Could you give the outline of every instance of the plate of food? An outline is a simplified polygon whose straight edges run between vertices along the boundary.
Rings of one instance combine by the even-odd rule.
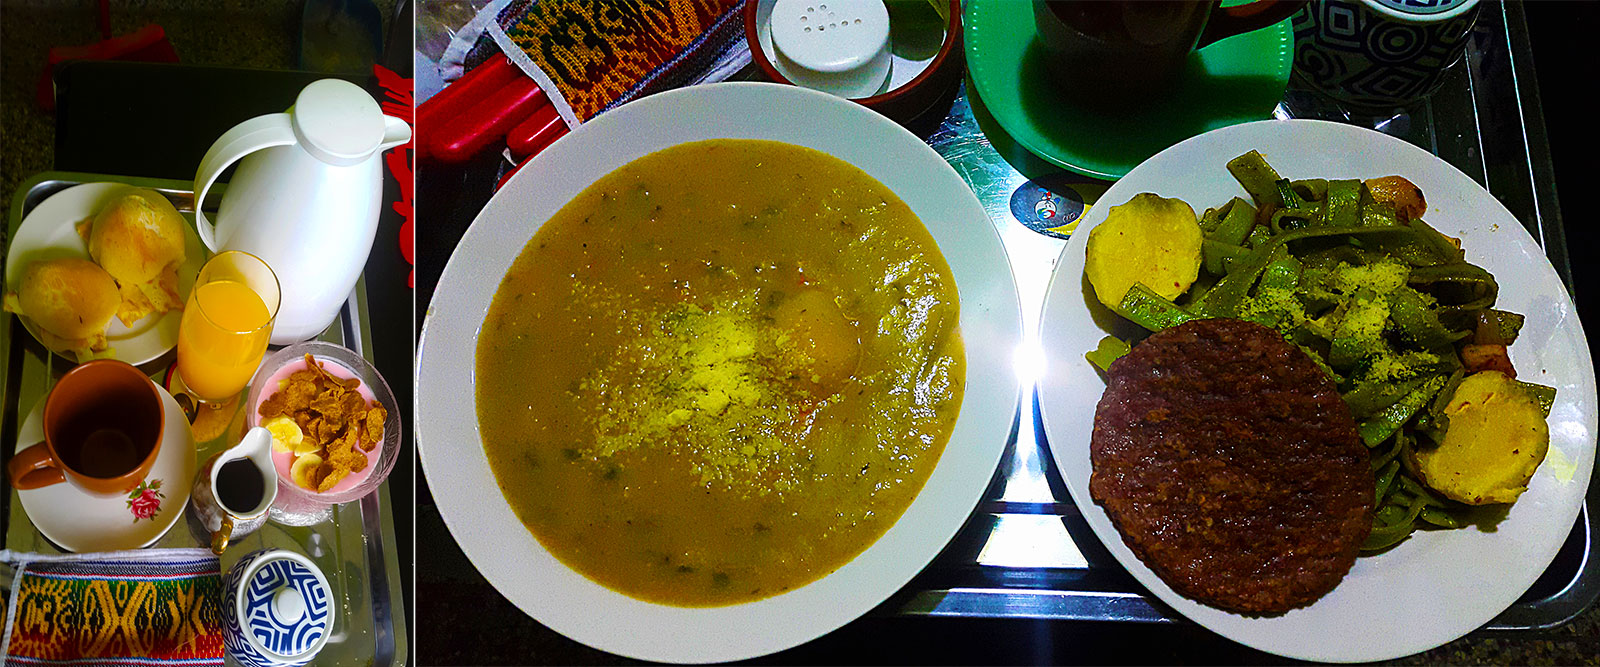
[[[418,440],[422,465],[447,527],[485,578],[534,619],[582,643],[633,658],[683,662],[741,660],[793,647],[841,626],[887,599],[938,554],[972,513],[1004,450],[1019,394],[1012,359],[1020,337],[1020,309],[999,238],[969,188],[937,154],[900,126],[853,103],[806,89],[768,84],[722,83],[663,93],[621,106],[551,145],[500,190],[469,228],[446,266],[424,322],[417,370]]]
[[[184,302],[206,255],[191,222],[184,218],[163,195],[144,188],[110,182],[81,184],[61,191],[40,202],[20,223],[7,254],[5,310],[16,313],[26,329],[50,351],[77,362],[106,357],[138,365],[161,356],[175,346]]]
[[[1596,398],[1593,365],[1572,300],[1535,240],[1493,196],[1455,168],[1415,146],[1377,132],[1335,123],[1293,120],[1250,123],[1206,133],[1158,153],[1111,187],[1065,248],[1048,291],[1040,334],[1050,362],[1039,388],[1043,423],[1059,472],[1094,533],[1143,586],[1182,615],[1234,641],[1285,657],[1336,662],[1383,661],[1436,647],[1480,627],[1516,601],[1553,560],[1582,506],[1595,456]]]

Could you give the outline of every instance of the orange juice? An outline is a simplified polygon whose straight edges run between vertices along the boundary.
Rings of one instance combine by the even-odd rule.
[[[246,386],[259,365],[271,333],[271,314],[261,297],[244,283],[232,280],[219,280],[196,285],[192,291],[181,320],[177,360],[179,375],[193,393],[205,400],[222,400],[236,394]]]

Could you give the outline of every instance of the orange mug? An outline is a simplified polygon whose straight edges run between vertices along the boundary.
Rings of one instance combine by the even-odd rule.
[[[165,421],[163,401],[155,384],[135,367],[124,362],[107,359],[87,362],[68,371],[47,396],[43,417],[44,440],[17,453],[9,463],[8,472],[12,485],[21,491],[67,482],[95,496],[122,496],[136,488],[150,471],[160,450]]]

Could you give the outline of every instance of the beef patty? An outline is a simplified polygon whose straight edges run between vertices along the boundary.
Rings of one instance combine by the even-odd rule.
[[[1109,384],[1097,407],[1091,444],[1091,497],[1103,507],[1133,552],[1178,593],[1215,607],[1246,613],[1277,613],[1311,603],[1335,587],[1351,567],[1370,528],[1374,489],[1368,451],[1360,441],[1353,418],[1331,379],[1303,352],[1271,329],[1240,320],[1214,319],[1191,322],[1154,334],[1109,367]]]

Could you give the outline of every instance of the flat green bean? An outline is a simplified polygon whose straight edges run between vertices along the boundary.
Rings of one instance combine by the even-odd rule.
[[[1426,522],[1439,527],[1450,529],[1461,528],[1466,523],[1450,509],[1444,508],[1424,507],[1419,514],[1419,518]]]
[[[1225,275],[1227,271],[1234,261],[1248,252],[1245,248],[1209,238],[1204,238],[1202,242],[1202,249],[1203,267],[1207,273],[1218,276]]]
[[[1327,181],[1325,203],[1323,211],[1326,224],[1341,227],[1353,227],[1361,223],[1360,199],[1361,185],[1360,181],[1352,179]]]
[[[1387,548],[1401,541],[1411,534],[1415,528],[1414,522],[1426,506],[1422,499],[1417,499],[1412,501],[1406,514],[1402,520],[1382,525],[1375,525],[1368,537],[1361,546],[1362,551],[1374,551]]]
[[[1450,331],[1441,323],[1437,314],[1425,304],[1420,294],[1411,288],[1402,286],[1387,295],[1390,306],[1390,317],[1400,328],[1404,334],[1426,349],[1433,351],[1453,352],[1450,348],[1455,342],[1471,335],[1471,331]]]
[[[1159,331],[1198,318],[1181,307],[1157,294],[1141,283],[1136,283],[1125,294],[1117,309],[1118,314],[1151,331]]]
[[[1443,386],[1447,379],[1443,376],[1434,376],[1407,395],[1378,413],[1370,419],[1359,424],[1358,431],[1368,448],[1375,447],[1391,436],[1416,414]]]
[[[1277,173],[1265,160],[1258,151],[1252,150],[1227,162],[1227,169],[1253,198],[1258,207],[1265,206],[1283,207],[1284,203],[1278,193],[1276,182],[1282,179]]]

